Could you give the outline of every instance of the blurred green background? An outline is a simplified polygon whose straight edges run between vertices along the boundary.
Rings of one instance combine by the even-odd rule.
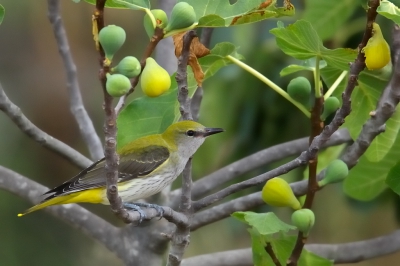
[[[20,107],[27,117],[40,128],[84,154],[88,155],[74,119],[70,114],[64,69],[47,16],[47,1],[0,1],[6,10],[6,16],[0,28],[0,82],[11,100]],[[206,126],[226,128],[225,133],[209,139],[194,157],[194,178],[198,178],[234,161],[269,146],[308,135],[309,127],[306,118],[293,106],[253,77],[235,66],[227,66],[206,82],[200,120]],[[43,211],[37,212],[23,218],[17,218],[17,213],[31,206],[31,204],[5,191],[0,191],[0,265],[122,265],[115,255],[96,242]],[[310,243],[338,243],[368,239],[392,232],[398,227],[397,212],[398,204],[396,196],[389,192],[385,193],[373,202],[367,203],[355,202],[345,197],[340,184],[330,186],[318,193],[315,203],[317,223],[310,237]],[[53,153],[45,149],[22,133],[4,114],[0,113],[0,164],[49,187],[54,187],[77,173],[79,169]],[[92,38],[91,17],[94,7],[85,3],[76,4],[71,1],[62,1],[62,15],[77,69],[84,102],[98,132],[102,137],[102,94],[97,77],[99,67],[97,54]],[[269,30],[276,26],[276,19],[227,29],[215,29],[211,45],[221,41],[229,41],[240,47],[239,52],[245,56],[246,62],[284,88],[294,75],[280,79],[279,72],[284,66],[296,62],[278,50]],[[212,252],[248,247],[250,242],[246,227],[236,220],[229,218],[203,228],[193,233],[187,256]],[[141,57],[148,39],[141,25],[143,15],[140,11],[107,10],[105,23],[120,25],[127,30],[127,42],[117,56],[117,60],[126,55]],[[330,48],[342,46],[354,48],[358,45],[364,25],[365,12],[356,1],[350,1],[354,7],[348,18],[325,43]],[[400,253],[384,257],[356,264],[358,265],[395,265],[400,258]],[[84,205],[111,222],[122,225],[110,212],[107,206]],[[303,16],[304,1],[292,1],[297,9],[297,18],[282,18],[286,25]],[[280,164],[263,167],[241,177],[240,180],[247,179]],[[391,24],[383,18],[380,22],[385,36],[389,36]],[[280,218],[289,222],[291,212],[279,209],[275,210]],[[291,180],[301,179],[303,168],[289,175]],[[234,195],[243,195],[262,189],[258,187]],[[270,211],[266,206],[256,211]],[[136,91],[131,98],[140,96],[140,92]]]

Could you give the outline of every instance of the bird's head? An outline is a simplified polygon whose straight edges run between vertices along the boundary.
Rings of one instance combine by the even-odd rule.
[[[201,145],[208,136],[219,133],[225,131],[220,128],[207,128],[199,123],[192,121],[182,121],[173,124],[166,129],[162,136],[169,144],[173,144],[177,149],[180,155],[188,158],[192,156]]]

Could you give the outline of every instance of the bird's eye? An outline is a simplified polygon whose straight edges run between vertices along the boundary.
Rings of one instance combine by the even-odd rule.
[[[195,134],[196,133],[192,130],[188,130],[186,133],[187,136],[194,136]]]

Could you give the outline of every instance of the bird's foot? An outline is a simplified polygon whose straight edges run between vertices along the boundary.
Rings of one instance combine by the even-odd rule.
[[[133,210],[138,212],[140,217],[139,221],[139,225],[144,219],[147,219],[147,217],[145,213],[142,209],[142,207],[149,208],[154,208],[157,212],[157,216],[161,218],[160,219],[162,218],[164,213],[164,209],[160,206],[155,204],[143,203],[123,203],[123,206],[127,209]]]

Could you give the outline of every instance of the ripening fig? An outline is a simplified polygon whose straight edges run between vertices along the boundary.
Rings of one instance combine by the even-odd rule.
[[[311,85],[308,79],[304,77],[298,77],[293,79],[288,83],[287,90],[288,93],[292,98],[305,106],[308,106],[310,101],[311,91]]]
[[[123,28],[120,27],[115,25],[108,25],[100,30],[99,35],[99,41],[105,53],[106,59],[110,60],[111,61],[115,53],[121,48],[124,43],[126,38],[126,34]]]
[[[267,181],[262,190],[262,200],[269,205],[276,207],[290,207],[296,210],[300,209],[301,207],[300,203],[295,196],[290,186],[283,178],[276,177]]]
[[[337,159],[336,159],[329,164],[326,170],[324,179],[320,180],[318,184],[321,188],[327,184],[339,182],[343,180],[348,176],[348,172],[349,172],[347,164],[342,161],[343,160]]]
[[[368,41],[367,45],[363,49],[364,54],[366,59],[365,61],[366,65],[369,70],[381,69],[389,63],[390,59],[390,49],[388,44],[384,38],[381,31],[380,26],[374,22],[373,25],[373,35]]]
[[[173,8],[170,15],[170,19],[164,31],[164,32],[168,32],[174,30],[186,28],[192,25],[196,22],[196,14],[194,9],[191,5],[186,2],[178,2]]]
[[[315,222],[315,216],[312,210],[308,209],[299,209],[301,210],[297,210],[292,214],[291,218],[292,224],[296,226],[300,232],[302,232],[305,237],[307,237]]]
[[[325,120],[328,116],[336,111],[340,106],[340,102],[338,98],[333,96],[328,98],[324,101],[323,112],[320,117],[322,121],[326,121]]]
[[[121,60],[117,66],[111,69],[112,72],[118,73],[123,75],[129,78],[133,78],[139,75],[141,71],[141,66],[139,60],[135,57],[131,56],[127,56]]]
[[[146,64],[141,75],[141,86],[143,91],[147,96],[151,97],[155,97],[159,96],[165,92],[169,89],[171,85],[171,81],[168,72],[159,65],[157,63],[153,58],[149,57],[146,60]]]
[[[153,15],[156,21],[156,25],[153,25],[152,21],[151,21],[150,17],[146,12],[146,15],[144,17],[144,22],[143,22],[145,29],[146,32],[150,39],[153,36],[154,32],[155,26],[157,26],[162,29],[164,29],[168,23],[168,18],[164,10],[160,9],[154,9],[150,11]]]
[[[131,83],[129,79],[125,76],[121,74],[107,74],[106,89],[109,94],[114,97],[120,97],[124,95],[129,91],[131,87]]]

